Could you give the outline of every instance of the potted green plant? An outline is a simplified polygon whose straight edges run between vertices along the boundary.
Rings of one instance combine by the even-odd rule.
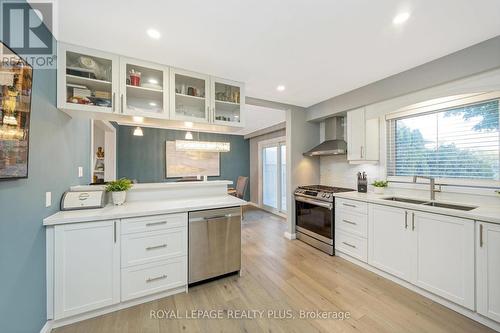
[[[383,194],[386,187],[388,187],[388,181],[384,180],[377,180],[379,181],[374,181],[372,184],[373,187],[374,185],[374,193],[377,194]]]
[[[126,196],[127,191],[132,187],[132,181],[126,178],[122,178],[117,180],[109,182],[106,186],[106,191],[112,193],[112,197],[114,205],[121,205],[125,202]]]

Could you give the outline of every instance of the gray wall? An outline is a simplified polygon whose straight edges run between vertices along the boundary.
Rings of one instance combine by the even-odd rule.
[[[89,179],[90,149],[90,121],[73,119],[56,109],[56,70],[35,70],[34,74],[29,155],[29,178],[20,180],[0,181],[0,332],[16,333],[39,332],[46,321],[45,231],[42,222],[43,218],[59,210],[59,199],[64,191],[71,185],[79,184]],[[52,191],[52,207],[45,208],[45,191]],[[77,166],[83,166],[85,171],[84,178],[77,178]]]
[[[133,136],[134,127],[126,126],[118,126],[117,137],[117,178],[125,177],[136,180],[141,183],[150,182],[163,182],[174,181],[177,179],[166,179],[165,164],[165,142],[179,139],[184,139],[185,131],[150,128],[143,127],[144,137]],[[222,134],[206,133],[199,133],[199,140],[204,141],[217,141],[230,142],[231,146],[230,152],[225,153],[221,153],[220,177],[209,177],[210,180],[220,179],[227,180],[232,180],[235,185],[238,176],[250,176],[249,147],[249,140],[245,140],[243,136]],[[246,200],[250,198],[250,189],[247,189]],[[194,139],[198,140],[198,134],[193,132]]]
[[[386,78],[316,104],[307,109],[307,120],[319,120],[333,114],[375,103],[456,80],[500,67],[500,35],[493,38],[414,68]]]
[[[258,160],[258,143],[261,141],[267,140],[280,137],[285,137],[286,133],[286,129],[283,129],[278,131],[250,138],[250,191],[251,195],[250,197],[250,201],[258,205],[258,199],[259,195],[258,191],[258,182],[259,184],[258,175],[258,167],[259,169]]]

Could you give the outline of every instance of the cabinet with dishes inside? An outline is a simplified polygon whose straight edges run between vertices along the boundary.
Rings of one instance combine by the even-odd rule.
[[[146,118],[236,127],[244,126],[245,84],[204,74],[113,54],[60,42],[58,62],[58,108],[71,115],[85,115],[95,118],[118,121],[138,116]]]

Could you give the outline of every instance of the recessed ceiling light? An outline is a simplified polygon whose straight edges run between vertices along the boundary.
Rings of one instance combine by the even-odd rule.
[[[395,25],[399,25],[405,23],[410,17],[410,13],[408,12],[403,12],[396,15],[393,20],[393,24]]]
[[[280,91],[280,92],[285,90],[287,88],[283,85],[278,85],[276,89],[278,90],[276,91]]]
[[[133,116],[133,121],[138,123],[142,123],[144,120],[144,118],[140,116]]]
[[[155,39],[159,39],[161,36],[160,32],[158,30],[150,28],[150,29],[147,30],[147,33],[150,38]]]

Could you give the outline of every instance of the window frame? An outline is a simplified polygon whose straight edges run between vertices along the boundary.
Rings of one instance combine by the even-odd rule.
[[[441,112],[461,107],[493,101],[497,100],[500,105],[500,91],[470,94],[459,95],[440,98],[420,103],[414,104],[410,106],[402,108],[392,113],[387,114],[385,118],[386,122],[386,147],[385,170],[386,175],[388,175],[391,161],[396,159],[390,157],[395,155],[396,146],[389,147],[389,143],[393,138],[395,132],[391,125],[391,121]],[[458,186],[480,188],[494,188],[496,189],[500,187],[500,180],[465,178],[457,178],[435,177],[436,183],[443,185]],[[413,177],[409,176],[387,176],[387,180],[398,183],[413,183]],[[499,110],[499,121],[500,119],[500,108]],[[499,136],[499,147],[500,145],[500,134]],[[500,160],[500,150],[498,159]]]

